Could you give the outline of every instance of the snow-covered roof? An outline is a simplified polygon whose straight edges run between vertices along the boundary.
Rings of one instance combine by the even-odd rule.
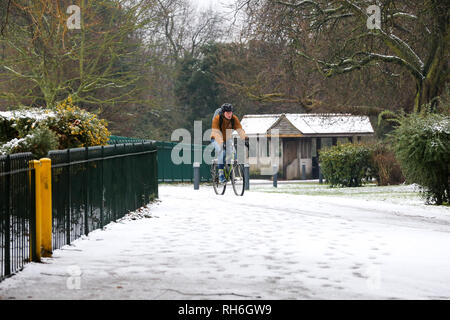
[[[266,133],[269,128],[278,120],[281,114],[264,114],[260,115],[246,115],[242,118],[241,123],[242,126],[247,135],[258,134],[262,134]]]
[[[366,116],[360,116],[337,114],[285,114],[286,118],[301,132],[304,134],[335,134],[358,133],[374,133],[372,126],[368,117]]]
[[[347,114],[263,114],[261,115],[245,115],[241,122],[243,128],[247,135],[262,134],[266,134],[268,130],[275,127],[281,120],[285,118],[304,135],[316,135],[339,134],[373,134],[374,132],[368,116],[359,116]]]

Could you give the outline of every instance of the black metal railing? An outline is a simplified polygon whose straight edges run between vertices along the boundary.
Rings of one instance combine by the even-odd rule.
[[[30,243],[35,242],[34,233],[29,231],[35,229],[35,184],[34,169],[29,169],[29,162],[33,157],[31,153],[24,153],[5,156],[0,156],[0,281],[6,277],[22,269],[25,263],[29,262],[33,257],[31,256]]]
[[[122,217],[129,212],[137,209],[147,204],[158,197],[157,162],[157,148],[155,143],[149,142],[52,151],[48,154],[52,161],[52,199],[53,221],[53,249],[57,249],[88,233]]]
[[[138,209],[158,197],[158,178],[157,145],[153,142],[137,143],[51,151],[48,156],[52,161],[52,215],[53,249],[57,249],[96,229],[122,217],[129,212]],[[35,170],[30,167],[30,160],[35,159],[31,153],[25,153],[5,156],[0,156],[0,281],[23,268],[24,264],[32,260],[36,260],[36,239],[36,197]]]

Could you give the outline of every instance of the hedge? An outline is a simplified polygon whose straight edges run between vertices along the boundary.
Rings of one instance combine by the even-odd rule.
[[[322,149],[319,153],[321,169],[323,175],[327,182],[331,184],[331,186],[352,187],[356,187],[360,186],[365,182],[371,181],[374,172],[371,160],[371,149],[368,145],[347,143]]]

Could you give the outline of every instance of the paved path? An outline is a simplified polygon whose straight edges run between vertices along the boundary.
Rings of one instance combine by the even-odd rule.
[[[126,220],[108,225],[104,230],[98,230],[66,247],[55,251],[53,257],[41,263],[29,263],[22,272],[0,283],[0,299],[395,299],[450,299],[450,220],[442,217],[450,212],[447,208],[434,208],[390,205],[378,202],[332,198],[247,192],[244,197],[235,197],[230,188],[224,196],[215,196],[210,188],[202,186],[200,191],[194,191],[192,186],[164,186],[159,187],[161,202],[150,206],[151,219]],[[436,216],[429,216],[432,210]]]

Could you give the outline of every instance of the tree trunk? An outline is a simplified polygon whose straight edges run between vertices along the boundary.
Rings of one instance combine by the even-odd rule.
[[[423,69],[424,79],[418,81],[414,107],[414,112],[419,112],[423,111],[423,106],[431,102],[431,110],[435,109],[438,103],[438,102],[435,98],[441,95],[448,79],[448,62],[449,56],[448,51],[449,39],[448,8],[448,4],[444,4],[439,1],[433,0],[432,3],[432,10],[436,19],[432,33],[432,43],[429,57]]]
[[[55,105],[56,99],[56,94],[54,88],[50,87],[52,86],[45,85],[41,85],[40,88],[44,98],[46,105],[45,107],[47,108]]]
[[[434,109],[437,105],[438,101],[434,99],[440,95],[441,95],[448,77],[448,57],[445,52],[444,45],[446,48],[446,43],[442,43],[436,52],[427,73],[426,72],[425,77],[422,81],[418,81],[414,107],[414,112],[419,112],[423,111],[423,106],[431,102],[431,108]]]

